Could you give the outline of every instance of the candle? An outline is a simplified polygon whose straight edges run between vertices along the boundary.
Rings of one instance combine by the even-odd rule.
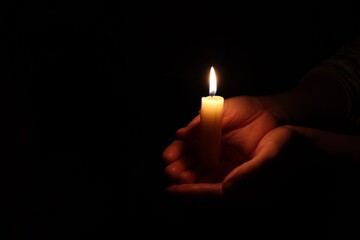
[[[220,96],[216,96],[217,84],[216,76],[215,71],[212,66],[210,70],[209,85],[209,96],[205,97],[202,97],[201,101],[200,120],[199,152],[200,162],[203,167],[208,168],[212,168],[216,167],[219,161],[220,156],[221,144],[221,128],[223,113],[224,98]]]

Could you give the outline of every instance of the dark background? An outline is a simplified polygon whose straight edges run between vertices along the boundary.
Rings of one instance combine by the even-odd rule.
[[[162,191],[167,182],[163,174],[164,164],[161,158],[162,151],[175,138],[174,131],[188,123],[198,112],[201,97],[208,94],[208,75],[210,66],[214,66],[219,80],[218,94],[226,98],[238,95],[258,95],[275,93],[295,86],[303,75],[322,60],[332,55],[341,45],[354,38],[359,29],[359,4],[354,1],[316,2],[292,1],[288,3],[241,2],[232,4],[218,3],[195,6],[181,2],[166,3],[128,4],[103,1],[95,3],[56,3],[19,1],[5,6],[3,12],[2,31],[7,37],[3,39],[4,52],[10,65],[4,72],[10,73],[9,83],[10,91],[4,93],[6,129],[4,151],[12,153],[3,162],[3,234],[21,239],[77,239],[122,237],[126,234],[158,237],[197,233],[206,236],[215,233],[243,238],[250,236],[272,236],[304,239],[310,232],[319,240],[339,237],[352,227],[343,224],[333,207],[334,198],[329,198],[329,187],[324,179],[299,200],[299,193],[290,190],[275,202],[253,206],[229,205],[215,201],[189,201],[168,196]]]

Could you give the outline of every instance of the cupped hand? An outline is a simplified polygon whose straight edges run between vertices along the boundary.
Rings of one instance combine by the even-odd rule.
[[[200,119],[197,115],[187,126],[177,130],[177,137],[163,152],[163,158],[167,165],[165,169],[166,174],[172,182],[167,189],[168,191],[176,194],[191,195],[206,195],[223,196],[224,192],[224,186],[230,189],[234,179],[236,179],[236,171],[241,171],[254,163],[252,158],[258,149],[260,142],[266,134],[280,125],[281,120],[279,119],[266,108],[264,103],[258,97],[241,96],[225,99],[224,106],[224,114],[222,126],[221,153],[219,165],[214,169],[204,169],[199,164],[197,149],[198,131]]]

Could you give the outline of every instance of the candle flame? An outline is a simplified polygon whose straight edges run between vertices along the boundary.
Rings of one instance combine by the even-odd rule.
[[[215,71],[213,67],[211,67],[210,72],[209,83],[210,83],[209,89],[209,93],[212,97],[213,96],[216,94],[217,88],[217,81]]]

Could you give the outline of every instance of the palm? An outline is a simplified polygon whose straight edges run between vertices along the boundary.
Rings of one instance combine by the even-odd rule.
[[[210,171],[205,171],[196,167],[197,158],[196,151],[190,151],[180,150],[179,155],[170,161],[167,172],[174,179],[181,175],[180,182],[221,182],[229,172],[247,160],[254,150],[264,135],[279,125],[278,120],[269,112],[265,108],[257,98],[247,97],[234,97],[225,100],[222,136],[222,141],[221,160],[218,167],[214,170]],[[188,140],[196,137],[199,118],[197,117],[186,127],[178,131],[179,137],[184,140],[182,149],[188,149],[190,145],[193,146]],[[174,166],[178,167],[180,172],[170,171],[169,169],[175,169]],[[166,160],[166,154],[167,150],[164,151]],[[173,148],[169,147],[168,151]],[[191,149],[195,150],[196,147]]]
[[[206,181],[210,180],[213,181],[220,181],[234,168],[248,160],[250,156],[257,146],[260,141],[266,133],[275,128],[279,125],[278,121],[271,113],[267,111],[259,101],[249,97],[236,97],[228,99],[225,106],[223,124],[221,161],[219,167],[213,172],[204,174],[197,180]],[[213,176],[210,178],[207,176]]]

